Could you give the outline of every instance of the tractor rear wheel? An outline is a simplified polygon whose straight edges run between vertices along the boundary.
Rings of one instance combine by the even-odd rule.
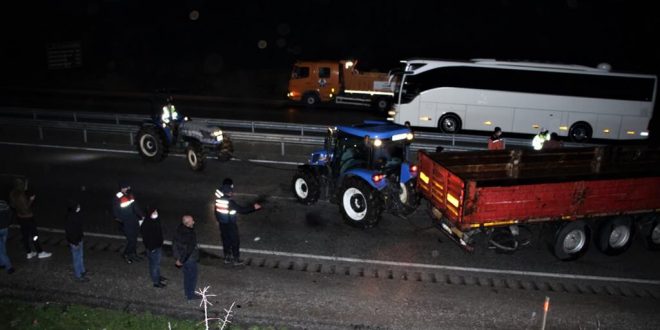
[[[340,197],[340,208],[344,221],[350,225],[361,228],[367,228],[375,226],[379,222],[382,210],[382,203],[378,197],[378,193],[363,181],[359,179],[349,178],[343,188]]]
[[[163,139],[160,133],[152,126],[144,126],[138,131],[137,138],[137,144],[139,155],[144,159],[155,162],[158,162],[162,160],[165,154],[165,149]]]
[[[187,162],[190,167],[193,171],[200,171],[204,169],[206,159],[206,155],[201,145],[197,143],[192,143],[186,147],[185,153]]]

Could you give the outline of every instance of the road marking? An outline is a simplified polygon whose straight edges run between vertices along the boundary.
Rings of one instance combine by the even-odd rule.
[[[38,147],[54,149],[75,150],[103,152],[125,154],[138,154],[138,152],[134,150],[109,149],[103,148],[78,147],[72,146],[66,146],[48,145],[36,144],[13,142],[0,142],[0,145],[19,146]],[[262,163],[271,164],[286,165],[297,166],[305,163],[272,160],[252,159],[246,159],[232,158],[231,161],[245,161],[255,163]],[[186,155],[177,153],[172,153],[171,156],[180,157],[186,157]],[[213,157],[207,156],[207,158],[215,158]]]
[[[613,277],[586,275],[554,273],[498,269],[469,267],[445,265],[414,263],[367,259],[341,257],[276,251],[270,250],[247,249],[243,248],[241,252],[253,254],[283,257],[288,257],[351,263],[360,264],[368,264],[384,266],[389,266],[438,270],[460,271],[474,273],[523,276],[530,277],[596,281],[652,285],[660,285],[660,280],[655,280]],[[85,232],[85,236],[125,240],[124,236],[98,233],[91,233]],[[64,234],[64,230],[58,229],[39,227],[40,231]],[[201,248],[215,250],[222,250],[221,246],[205,244],[197,244]],[[164,245],[172,245],[171,241],[165,240]],[[11,228],[18,228],[15,224]],[[139,237],[138,240],[143,241]]]

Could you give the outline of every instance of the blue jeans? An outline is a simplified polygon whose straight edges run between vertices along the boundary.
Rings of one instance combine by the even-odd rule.
[[[196,291],[197,275],[198,271],[197,266],[197,261],[193,260],[190,258],[183,264],[184,282],[184,292],[188,300],[196,298],[195,289]]]
[[[149,268],[150,276],[152,280],[153,284],[159,284],[161,275],[160,272],[160,266],[162,251],[161,247],[153,250],[147,250],[147,255],[149,263]]]
[[[76,278],[82,278],[84,273],[86,272],[84,267],[83,260],[83,242],[81,241],[77,246],[75,245],[69,244],[72,255],[74,272]]]
[[[12,265],[6,251],[6,243],[8,235],[8,228],[3,228],[5,229],[0,229],[0,264],[5,267],[6,271],[12,268]]]

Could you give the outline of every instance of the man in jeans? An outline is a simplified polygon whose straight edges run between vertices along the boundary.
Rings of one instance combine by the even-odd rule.
[[[35,257],[41,259],[50,257],[53,254],[43,251],[39,243],[37,228],[32,209],[32,205],[35,199],[35,195],[31,194],[28,198],[27,187],[27,182],[19,178],[14,181],[14,188],[10,194],[10,199],[11,207],[15,209],[17,219],[21,229],[23,242],[27,255],[27,259],[31,259]],[[31,250],[31,244],[34,245],[36,252]]]
[[[76,202],[71,202],[68,208],[67,217],[65,227],[65,234],[72,254],[74,273],[77,282],[88,282],[90,278],[86,277],[87,273],[84,266],[83,257],[83,221],[80,213],[81,209],[80,204]]]
[[[15,272],[15,270],[12,266],[11,262],[6,252],[6,242],[8,235],[8,229],[10,221],[11,215],[11,210],[7,204],[5,200],[0,200],[0,265],[5,268],[8,274],[11,274]]]
[[[184,215],[181,223],[177,229],[175,235],[173,242],[173,254],[175,261],[176,268],[182,268],[184,277],[184,292],[189,302],[196,298],[195,290],[197,279],[197,264],[199,257],[199,252],[197,244],[196,234],[193,227],[195,222],[192,216],[188,215]]]
[[[148,212],[148,216],[141,225],[141,232],[148,259],[150,276],[154,287],[159,288],[164,288],[166,279],[160,275],[160,265],[162,252],[163,240],[162,228],[158,216],[158,210],[154,208]]]

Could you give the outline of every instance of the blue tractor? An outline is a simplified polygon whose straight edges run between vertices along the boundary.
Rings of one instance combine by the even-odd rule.
[[[366,121],[362,124],[351,126],[339,126],[329,129],[323,149],[313,153],[308,163],[299,167],[292,180],[292,189],[299,202],[308,205],[314,204],[318,199],[324,197],[339,205],[344,221],[351,225],[363,228],[371,227],[377,224],[383,211],[397,215],[404,216],[414,212],[419,200],[415,192],[415,179],[417,175],[417,167],[408,162],[409,147],[414,135],[408,127],[381,121]]]
[[[137,145],[139,154],[148,161],[159,162],[173,149],[183,149],[187,163],[193,171],[202,171],[208,154],[222,160],[230,160],[233,152],[233,144],[229,138],[219,127],[205,123],[192,121],[187,117],[183,117],[178,114],[171,98],[167,98],[167,103],[162,109],[162,113],[143,123],[137,135]]]

